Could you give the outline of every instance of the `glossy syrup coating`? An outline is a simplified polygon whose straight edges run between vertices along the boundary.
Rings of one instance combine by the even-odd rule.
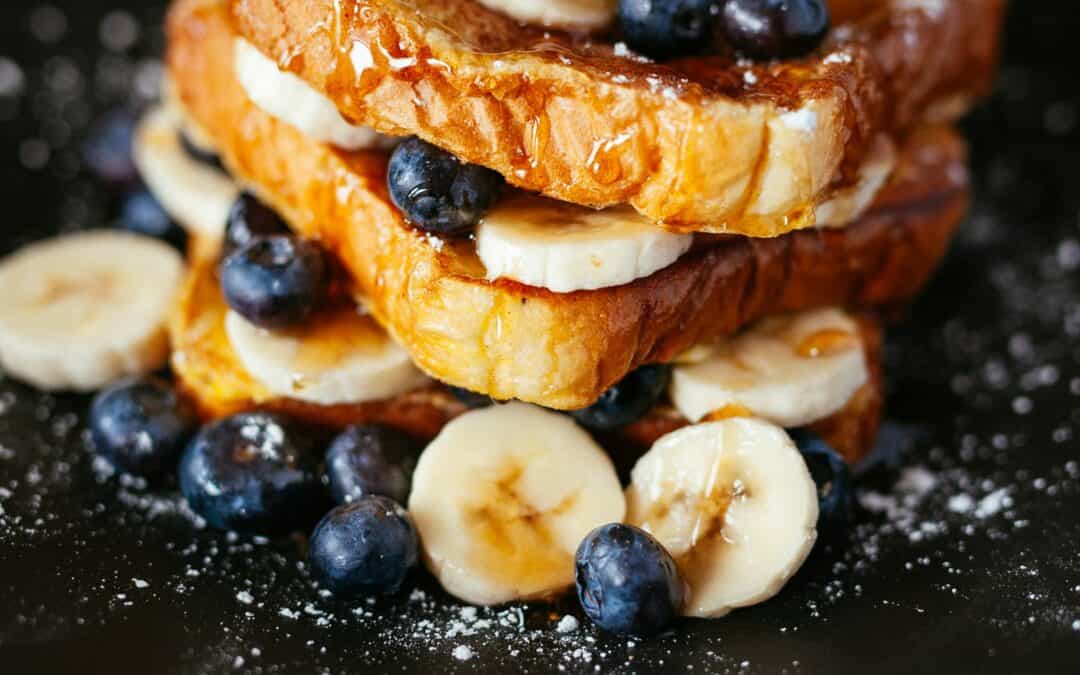
[[[878,134],[899,136],[921,122],[953,120],[990,87],[1004,5],[1003,0],[955,0],[939,3],[882,0],[872,12],[850,10],[817,50],[802,58],[751,62],[734,59],[729,52],[657,62],[637,54],[613,31],[609,36],[568,33],[524,25],[473,0],[369,0],[365,2],[231,0],[230,24],[265,54],[331,98],[350,121],[398,136],[419,135],[465,161],[493,168],[515,186],[576,204],[598,207],[627,204],[669,229],[774,236],[814,224],[813,209],[837,188],[850,183]]]

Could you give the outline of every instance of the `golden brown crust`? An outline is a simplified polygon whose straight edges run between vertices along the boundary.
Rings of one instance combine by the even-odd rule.
[[[272,395],[246,372],[229,341],[224,324],[227,307],[221,294],[216,273],[216,245],[200,248],[204,256],[195,260],[170,315],[169,332],[173,347],[172,366],[178,383],[205,418],[215,419],[246,410],[261,409],[281,413],[300,421],[337,430],[351,424],[379,423],[393,426],[421,439],[433,439],[447,422],[468,409],[439,383],[391,399],[357,404],[325,406]],[[868,315],[860,317],[860,334],[865,346],[870,378],[843,410],[811,427],[851,462],[857,461],[872,449],[880,420],[884,391],[880,354],[881,330],[876,320]],[[605,445],[624,454],[636,455],[648,449],[658,438],[689,423],[667,404],[661,404],[640,421],[602,438]]]
[[[1004,0],[954,0],[936,3],[884,0],[868,11],[865,2],[836,3],[840,22],[818,52],[804,59],[780,63],[738,64],[727,56],[700,57],[661,64],[620,56],[611,40],[526,27],[472,0],[368,0],[358,3],[329,0],[229,0],[233,24],[241,35],[332,98],[347,118],[395,135],[417,134],[467,160],[499,170],[513,184],[570,202],[599,207],[629,202],[647,216],[673,229],[771,236],[814,224],[814,208],[836,187],[850,182],[869,144],[877,134],[896,135],[919,121],[944,121],[960,114],[988,87],[994,68]],[[800,109],[812,109],[814,118],[784,115]]]
[[[713,237],[664,271],[621,287],[562,295],[510,282],[484,280],[470,242],[448,243],[439,248],[426,236],[406,226],[385,193],[385,158],[378,153],[346,153],[313,142],[251,105],[232,75],[232,33],[220,5],[188,0],[175,4],[169,24],[169,67],[185,110],[215,139],[228,166],[238,178],[255,189],[303,235],[318,238],[341,259],[368,300],[371,312],[400,341],[420,367],[439,380],[501,399],[520,399],[560,410],[587,406],[609,387],[641,364],[668,361],[694,344],[729,335],[747,323],[770,313],[824,305],[869,306],[900,303],[916,294],[935,267],[968,205],[964,142],[949,128],[930,128],[913,135],[902,150],[899,170],[870,213],[847,228],[798,232],[781,238],[759,240],[728,236]]]

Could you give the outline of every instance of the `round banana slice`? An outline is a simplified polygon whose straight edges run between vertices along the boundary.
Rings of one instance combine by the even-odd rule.
[[[691,247],[693,235],[665,231],[627,206],[597,210],[520,193],[505,199],[484,217],[477,230],[477,254],[484,265],[489,279],[508,278],[530,286],[546,288],[557,293],[563,293],[617,286],[645,277],[672,264]]]
[[[119,231],[97,230],[46,240],[26,247],[0,262],[0,288],[5,296],[0,304],[0,366],[12,375],[43,390],[92,391],[120,377],[150,372],[165,365],[169,349],[166,327],[167,314],[179,287],[184,264],[180,255],[168,245],[150,238]]]
[[[738,418],[686,427],[661,438],[636,464],[627,493],[628,521],[654,534],[676,560],[689,589],[684,615],[705,618],[720,617],[733,609],[759,603],[775,595],[803,564],[817,537],[818,499],[815,484],[796,446],[782,429],[758,419]]]
[[[193,159],[183,147],[180,140],[180,124],[175,113],[162,106],[149,111],[141,120],[136,131],[133,149],[133,157],[141,177],[168,213],[192,234],[214,240],[222,237],[230,209],[240,194],[240,189],[226,173]]]
[[[224,324],[230,343],[247,372],[275,395],[322,405],[331,405],[387,399],[423,386],[428,379],[412,362],[407,352],[399,345],[369,316],[349,306],[330,314],[316,315],[303,328],[285,332],[271,332],[253,325],[235,312],[229,311]]]
[[[551,596],[571,586],[574,578],[573,555],[586,534],[599,525],[622,520],[625,510],[624,496],[611,460],[589,435],[566,416],[519,402],[469,412],[449,423],[423,453],[416,468],[409,508],[418,528],[427,564],[448,592],[468,602],[484,605]]]
[[[692,422],[700,421],[714,411],[738,408],[787,428],[803,426],[824,418],[842,409],[868,378],[864,349],[855,320],[838,309],[826,308],[764,319],[730,339],[714,346],[712,355],[700,362],[675,367],[669,394],[675,407]]]
[[[346,150],[354,150],[382,146],[388,143],[387,138],[367,127],[352,125],[343,118],[333,102],[294,74],[280,70],[275,62],[264,55],[254,45],[238,37],[235,42],[234,59],[237,79],[253,103],[270,115],[294,127],[315,141],[330,144]]]
[[[480,0],[481,4],[525,23],[555,27],[592,29],[604,27],[612,21],[617,11],[617,0]]]

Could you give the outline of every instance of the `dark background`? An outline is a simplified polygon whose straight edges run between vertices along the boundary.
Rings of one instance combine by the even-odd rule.
[[[605,637],[586,626],[562,635],[553,624],[573,606],[465,613],[421,578],[424,594],[378,606],[335,604],[312,588],[295,541],[267,542],[198,531],[170,490],[151,490],[96,471],[80,440],[84,399],[41,395],[0,376],[0,673],[512,671],[741,672],[1080,672],[1080,279],[1080,183],[1077,172],[1080,100],[1075,63],[1080,17],[1073,2],[1013,2],[1003,73],[995,96],[966,122],[978,187],[977,204],[939,277],[889,337],[890,417],[878,454],[860,476],[863,510],[849,535],[831,550],[819,550],[801,575],[776,599],[719,621],[682,623],[671,634],[643,643]],[[83,0],[46,5],[8,0],[0,6],[0,254],[54,230],[106,224],[115,214],[117,197],[85,174],[78,149],[94,119],[118,106],[139,106],[152,92],[161,44],[159,3]],[[963,508],[968,496],[986,508],[978,514]],[[121,6],[131,14],[106,14]]]

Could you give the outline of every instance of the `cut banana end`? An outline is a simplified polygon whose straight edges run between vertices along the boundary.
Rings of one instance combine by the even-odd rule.
[[[150,238],[117,231],[98,230],[33,243],[0,262],[0,288],[5,296],[0,306],[0,366],[10,374],[43,390],[93,391],[120,377],[153,371],[165,364],[169,349],[166,328],[167,315],[179,287],[183,271],[183,259],[168,245]]]
[[[333,102],[294,74],[280,70],[275,62],[261,53],[253,44],[237,37],[234,50],[234,62],[237,79],[252,102],[268,114],[294,127],[313,140],[348,150],[387,146],[392,140],[367,127],[351,125],[342,116]]]
[[[427,564],[448,592],[468,602],[485,605],[552,596],[571,586],[574,578],[573,555],[586,534],[599,525],[622,521],[625,511],[624,495],[610,459],[588,434],[566,416],[521,403],[509,403],[467,413],[448,424],[421,456],[415,474],[409,508],[419,531]]]
[[[490,8],[504,13],[522,22],[554,27],[599,28],[606,26],[614,19],[617,8],[617,0],[480,0],[480,2]]]
[[[817,535],[818,501],[815,484],[797,448],[782,429],[761,420],[741,418],[686,427],[659,439],[634,468],[627,496],[629,522],[654,534],[676,560],[689,589],[684,615],[703,618],[720,617],[733,609],[759,603],[775,595],[797,571],[811,551]]]
[[[714,347],[712,355],[694,364],[677,366],[673,372],[670,394],[673,404],[689,421],[698,422],[714,411],[738,408],[787,428],[803,426],[829,416],[843,408],[869,376],[862,342],[856,320],[839,309],[828,308],[768,318],[755,324],[743,332]]]
[[[859,168],[855,184],[835,194],[827,201],[817,206],[815,216],[818,227],[845,227],[866,212],[893,172],[896,162],[896,153],[895,144],[885,135],[876,138],[870,148],[867,158]]]
[[[622,285],[647,276],[672,264],[691,247],[693,235],[665,231],[628,207],[617,207],[599,211],[530,195],[518,194],[503,200],[485,216],[477,230],[477,253],[485,267],[489,279],[508,278],[530,286],[546,288],[557,293],[567,293]]]
[[[194,235],[215,241],[222,237],[229,212],[240,193],[240,189],[226,173],[191,158],[180,142],[180,123],[177,113],[162,106],[148,112],[139,123],[134,141],[133,156],[142,179],[165,209],[174,219]]]
[[[359,403],[390,398],[413,390],[427,383],[428,379],[412,362],[407,352],[399,345],[369,316],[349,306],[328,314],[320,314],[300,330],[285,332],[271,332],[255,326],[231,310],[226,316],[225,327],[230,342],[244,368],[272,394],[320,405]]]

